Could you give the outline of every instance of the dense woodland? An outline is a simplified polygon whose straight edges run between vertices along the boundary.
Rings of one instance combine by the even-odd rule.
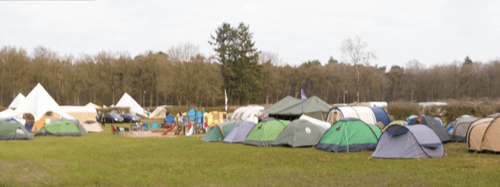
[[[172,47],[166,51],[148,51],[134,57],[126,52],[115,52],[103,51],[95,55],[85,54],[76,57],[71,55],[61,56],[57,52],[41,46],[30,52],[22,48],[11,46],[5,46],[0,49],[0,106],[8,106],[19,92],[26,95],[37,83],[41,83],[53,98],[61,105],[84,105],[89,102],[109,106],[117,103],[125,91],[144,106],[172,105],[187,106],[219,106],[224,104],[224,88],[228,91],[229,105],[262,104],[271,104],[288,95],[299,98],[301,88],[309,96],[316,96],[329,103],[345,103],[371,101],[432,101],[453,99],[458,100],[475,100],[487,98],[498,98],[500,91],[500,59],[487,62],[474,62],[467,57],[462,61],[455,61],[451,63],[426,67],[416,59],[390,67],[379,67],[372,62],[377,57],[358,36],[344,40],[340,49],[344,60],[339,62],[331,56],[327,63],[322,63],[317,60],[310,60],[298,66],[291,66],[282,61],[277,54],[258,50],[247,25],[240,23],[237,28],[225,23],[218,27],[208,43],[214,48],[216,55],[210,57],[202,54],[197,46],[188,43]]]
[[[89,102],[107,105],[115,104],[125,91],[141,103],[147,106],[168,105],[210,106],[223,104],[223,79],[221,75],[221,64],[212,59],[200,54],[196,46],[186,44],[174,47],[166,52],[148,52],[132,57],[126,53],[101,52],[95,55],[83,55],[77,58],[70,56],[60,56],[44,47],[38,47],[31,52],[15,47],[3,47],[0,51],[0,106],[7,106],[20,91],[26,96],[37,83],[41,83],[56,101],[62,105],[83,105]],[[466,99],[497,98],[500,92],[500,60],[495,60],[485,63],[468,61],[425,67],[415,59],[402,66],[393,66],[388,71],[384,68],[365,65],[357,65],[360,73],[360,82],[359,87],[360,101],[431,101],[453,99]],[[355,65],[339,63],[332,59],[325,65],[307,62],[299,66],[290,66],[283,63],[276,54],[263,52],[259,56],[259,63],[262,67],[261,91],[260,104],[273,103],[287,95],[299,97],[301,87],[309,97],[315,95],[330,103],[357,102],[357,77]],[[229,98],[230,104],[248,104],[246,103],[237,103]]]

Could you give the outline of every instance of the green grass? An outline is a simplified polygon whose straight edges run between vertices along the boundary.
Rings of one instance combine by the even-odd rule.
[[[287,186],[409,186],[495,186],[500,184],[500,155],[490,154],[468,154],[464,143],[451,143],[444,145],[448,156],[440,158],[428,159],[380,159],[370,158],[371,152],[333,153],[310,148],[257,147],[239,144],[212,143],[200,142],[201,137],[153,138],[132,138],[119,135],[112,135],[107,124],[104,132],[99,134],[91,134],[80,137],[37,137],[31,141],[0,141],[0,186],[165,186]]]

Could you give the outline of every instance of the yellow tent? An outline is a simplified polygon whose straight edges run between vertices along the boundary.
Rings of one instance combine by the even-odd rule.
[[[212,111],[212,112],[207,113],[206,118],[207,126],[211,127],[217,125],[219,123],[225,122],[227,118],[227,113],[225,112]]]

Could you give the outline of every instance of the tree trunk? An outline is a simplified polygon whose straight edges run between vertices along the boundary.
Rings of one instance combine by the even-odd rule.
[[[266,106],[270,105],[269,104],[269,93],[266,93]]]
[[[153,94],[154,93],[150,92],[150,107],[152,107],[153,101]]]
[[[359,103],[360,100],[359,95],[359,87],[360,77],[359,70],[357,66],[358,65],[355,65],[357,73],[357,102]]]

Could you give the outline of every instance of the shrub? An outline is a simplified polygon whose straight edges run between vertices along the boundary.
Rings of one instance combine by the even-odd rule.
[[[452,121],[459,117],[463,115],[470,115],[478,117],[484,117],[495,112],[497,109],[498,111],[498,106],[491,104],[478,103],[470,102],[454,102],[452,103],[448,103],[448,105],[446,106],[442,106],[445,111],[445,112],[443,116],[448,120],[446,121]]]
[[[392,102],[388,104],[387,110],[389,115],[392,116],[393,120],[405,120],[411,115],[419,115],[421,112],[419,105],[417,103],[403,102]]]

